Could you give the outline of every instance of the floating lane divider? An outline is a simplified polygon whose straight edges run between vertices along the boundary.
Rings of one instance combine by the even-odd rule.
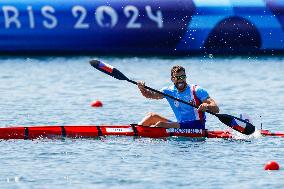
[[[243,134],[248,135],[252,134],[255,130],[255,126],[250,123],[246,120],[227,114],[217,114],[209,111],[205,111],[208,113],[217,117],[221,122],[235,130]],[[137,85],[137,82],[132,80],[128,78],[121,72],[119,70],[108,64],[98,60],[91,60],[90,62],[91,66],[104,73],[119,80],[124,80],[136,85]],[[190,103],[167,94],[152,88],[145,86],[145,88],[152,91],[163,95],[175,100],[196,108],[198,108],[197,106]]]

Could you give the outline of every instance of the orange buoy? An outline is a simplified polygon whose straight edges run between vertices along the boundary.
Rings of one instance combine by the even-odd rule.
[[[91,106],[96,108],[101,107],[103,106],[102,102],[98,100],[96,100],[92,102],[91,105]]]
[[[275,161],[270,161],[266,163],[264,167],[265,170],[279,170],[280,168],[279,164]]]

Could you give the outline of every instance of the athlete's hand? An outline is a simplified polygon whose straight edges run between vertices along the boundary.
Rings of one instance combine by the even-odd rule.
[[[154,99],[161,99],[165,97],[163,95],[153,91],[154,90],[150,90],[150,88],[147,89],[146,85],[145,87],[145,82],[143,81],[137,81],[137,85],[142,95],[147,98]]]
[[[145,82],[143,81],[139,81],[138,80],[137,85],[140,90],[145,90]]]
[[[203,103],[199,105],[201,106],[198,107],[198,111],[206,112],[204,111],[208,110],[208,104],[207,103]]]

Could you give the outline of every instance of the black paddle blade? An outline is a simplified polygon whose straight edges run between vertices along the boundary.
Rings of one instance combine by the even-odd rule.
[[[91,66],[92,66],[97,69],[104,73],[105,73],[117,79],[122,80],[128,80],[128,78],[122,73],[118,70],[112,66],[101,61],[95,60],[91,60],[90,62]]]
[[[237,117],[231,116],[232,115],[222,114],[216,114],[220,121],[233,129],[243,134],[248,135],[253,134],[255,130],[255,126],[254,126],[250,123]]]

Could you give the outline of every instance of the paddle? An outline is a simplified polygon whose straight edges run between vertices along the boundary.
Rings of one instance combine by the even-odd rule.
[[[208,111],[206,111],[206,112],[215,116],[223,123],[228,126],[237,131],[243,134],[249,135],[255,132],[255,128],[256,127],[247,121],[237,117],[231,115],[225,114],[218,114]],[[137,85],[137,82],[129,79],[122,73],[117,69],[103,62],[96,60],[91,60],[90,63],[93,67],[117,79],[121,80],[125,80],[136,85]],[[195,108],[199,108],[197,106],[183,100],[174,97],[157,90],[151,88],[147,86],[144,87],[149,90],[150,90],[168,97],[170,98],[178,101],[191,106]]]

